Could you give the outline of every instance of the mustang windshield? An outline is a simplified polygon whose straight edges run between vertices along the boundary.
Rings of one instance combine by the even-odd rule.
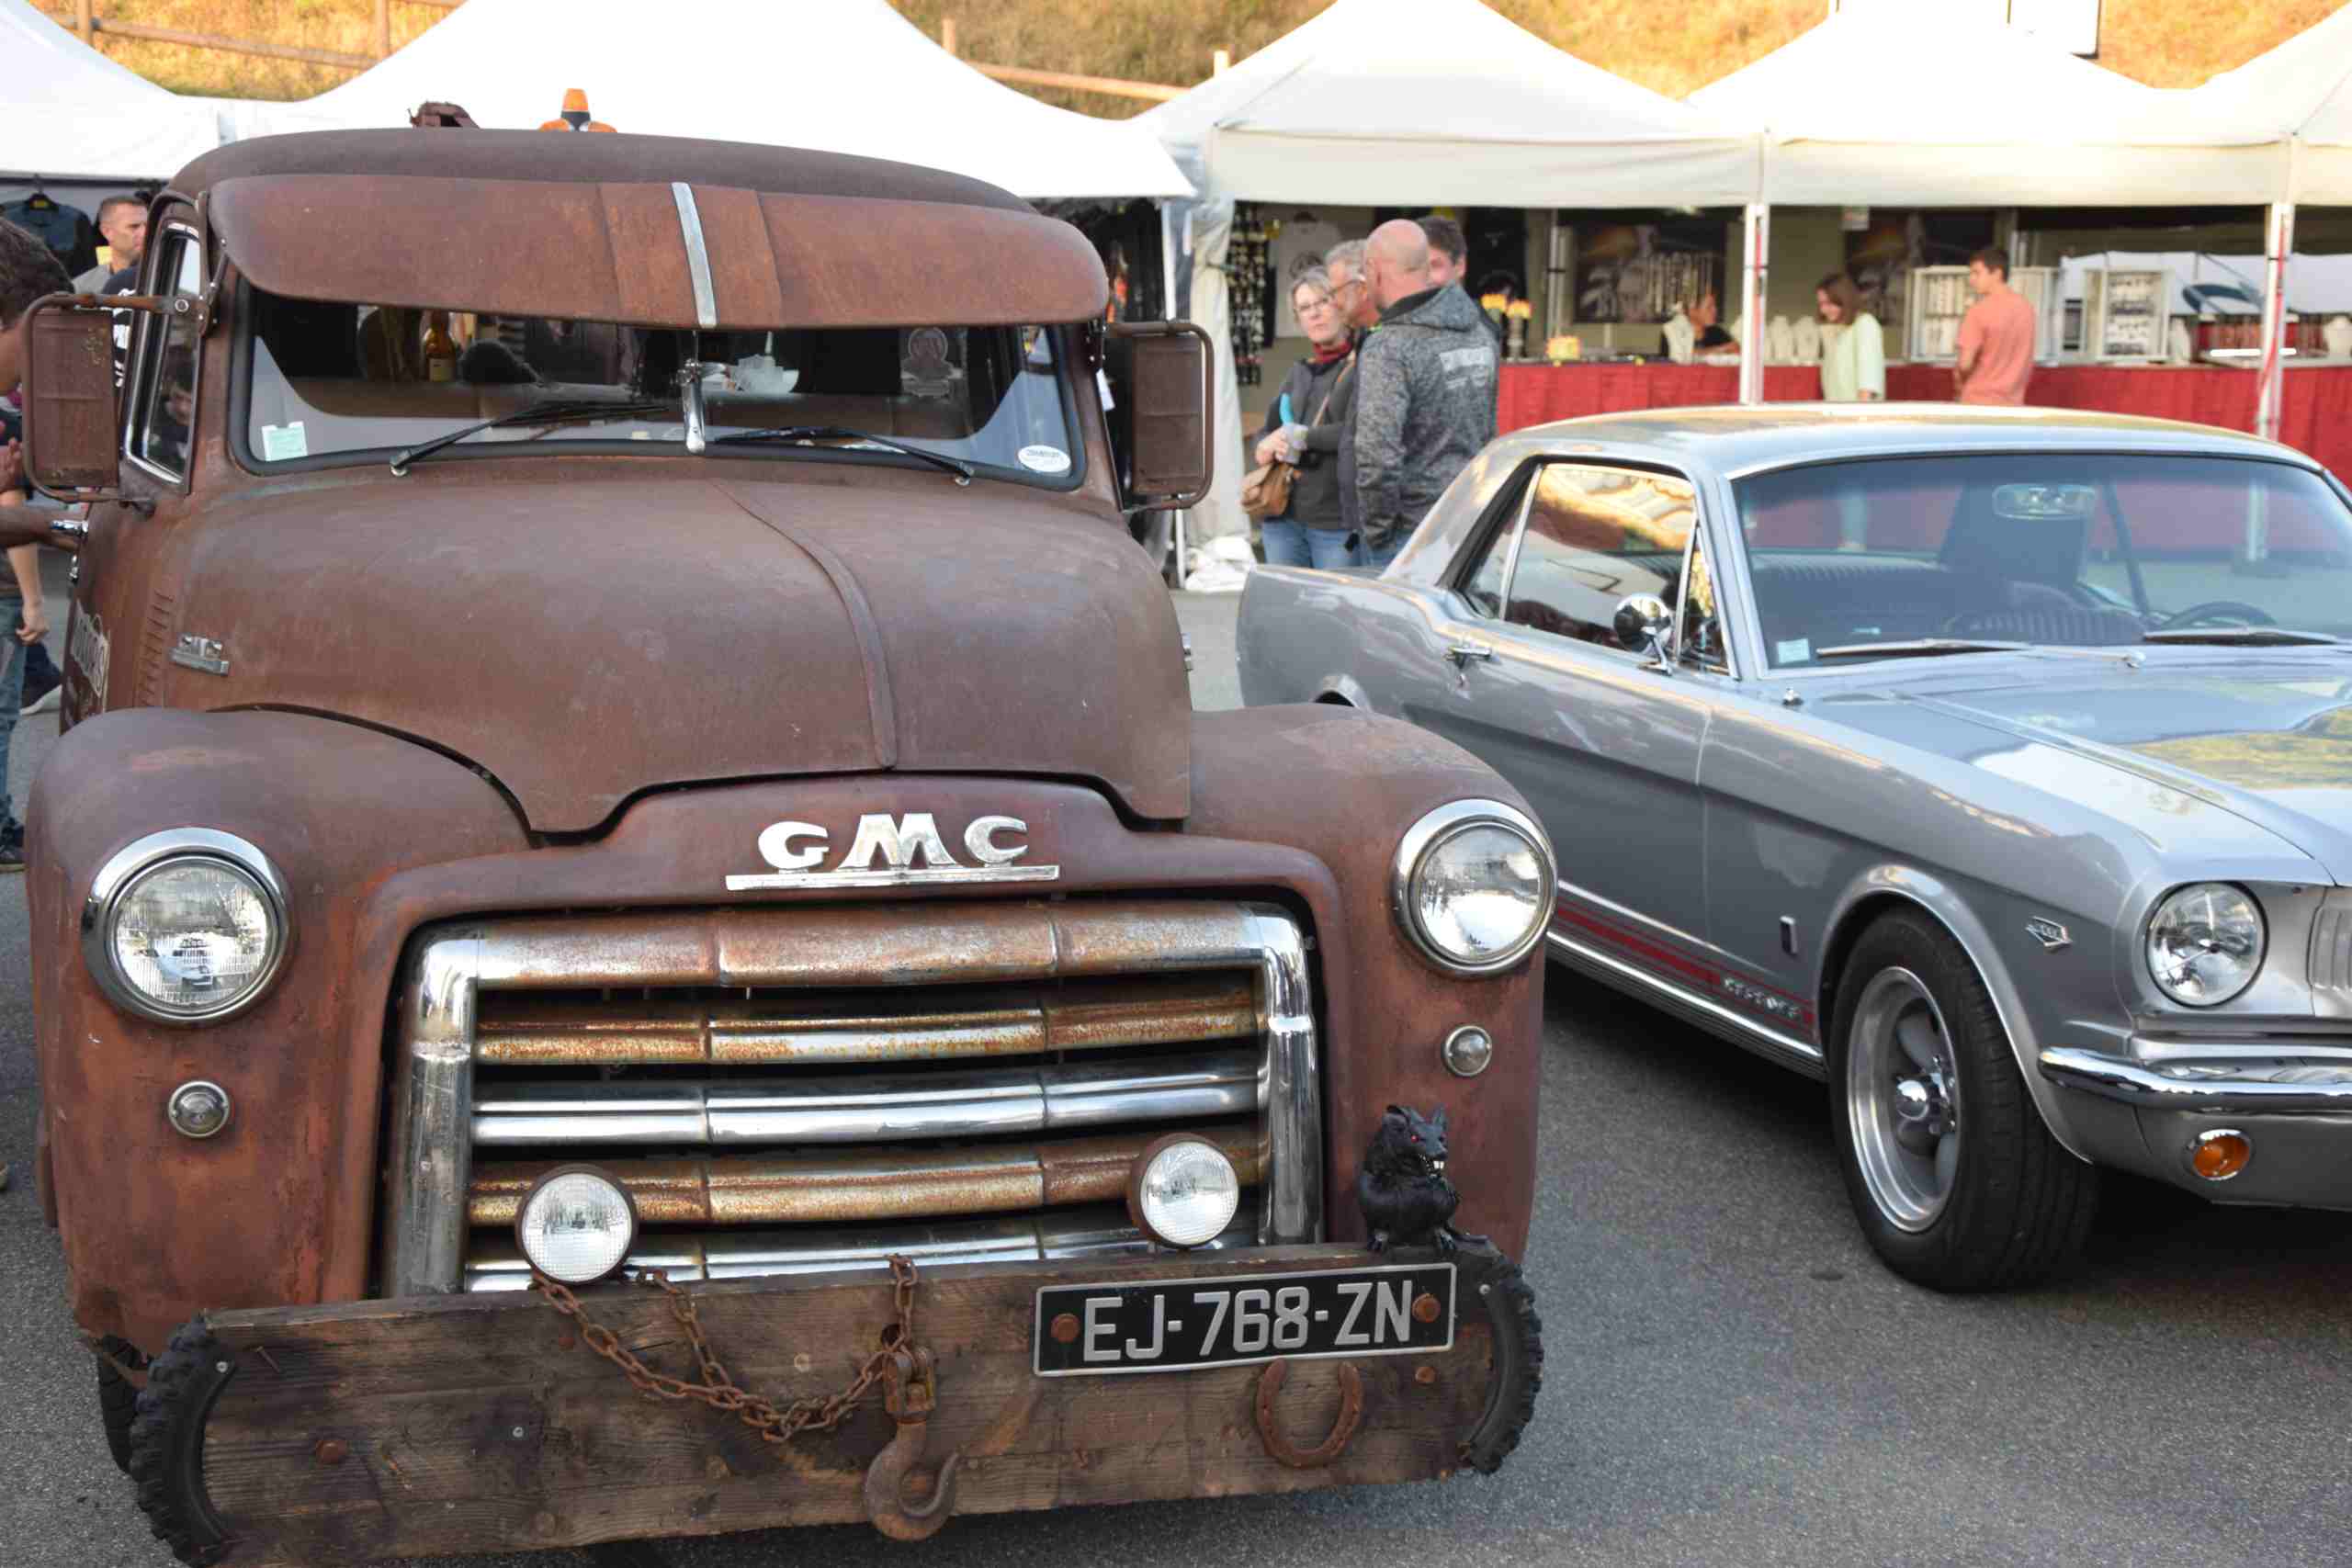
[[[1767,656],[1777,669],[1862,661],[1878,644],[1891,659],[1925,646],[2003,644],[2087,648],[2208,642],[2263,646],[2352,638],[2352,512],[2320,475],[2288,465],[2240,458],[2049,453],[1868,459],[1771,471],[1739,481],[1735,490]]]
[[[243,360],[248,393],[244,437],[255,467],[317,459],[384,460],[459,435],[432,455],[436,464],[481,454],[577,450],[582,443],[684,444],[686,427],[677,374],[685,362],[699,361],[707,433],[715,444],[733,433],[819,427],[842,433],[820,442],[748,442],[725,448],[731,457],[910,464],[909,447],[1001,477],[1063,489],[1073,481],[1075,448],[1052,333],[1043,329],[941,326],[696,333],[547,319],[498,318],[291,300],[254,291]],[[563,408],[561,419],[506,418],[550,405]]]

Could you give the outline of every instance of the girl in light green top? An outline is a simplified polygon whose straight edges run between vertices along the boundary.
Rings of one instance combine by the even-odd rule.
[[[1834,334],[1825,348],[1821,365],[1822,396],[1827,401],[1884,400],[1885,386],[1883,332],[1876,318],[1862,309],[1858,288],[1845,272],[1838,271],[1822,279],[1816,289],[1816,302],[1822,321],[1845,329]]]

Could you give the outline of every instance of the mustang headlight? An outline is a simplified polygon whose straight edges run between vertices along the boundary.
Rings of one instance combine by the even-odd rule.
[[[107,863],[95,880],[81,919],[85,957],[108,998],[127,1010],[161,1022],[190,1024],[218,1021],[243,1010],[263,995],[280,965],[289,937],[284,885],[261,851],[241,838],[208,829],[178,829],[141,838]]]
[[[1461,973],[1487,973],[1514,965],[1543,939],[1553,906],[1555,874],[1552,852],[1542,829],[1523,813],[1498,801],[1477,799],[1454,802],[1426,814],[1403,836],[1394,865],[1391,899],[1397,919],[1415,944],[1443,966]]]
[[[2256,900],[2241,887],[2207,882],[2181,887],[2168,895],[2150,916],[2145,933],[2146,961],[2153,979],[2167,997],[2187,1006],[2208,1007],[2225,1002],[2243,992],[2254,981],[2264,961],[2267,941],[2265,921]]]

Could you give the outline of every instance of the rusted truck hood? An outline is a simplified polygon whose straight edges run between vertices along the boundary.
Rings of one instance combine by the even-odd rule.
[[[997,481],[957,490],[946,478],[808,468],[771,480],[734,463],[684,474],[671,458],[625,479],[566,461],[560,482],[502,461],[356,482],[347,472],[238,499],[232,510],[193,521],[172,630],[219,640],[231,668],[226,677],[165,665],[153,672],[164,702],[187,707],[283,706],[344,716],[426,741],[481,768],[512,794],[537,831],[589,832],[641,790],[696,782],[888,770],[1023,774],[1095,780],[1139,818],[1180,819],[1189,809],[1189,698],[1172,607],[1144,558],[1115,523]]]

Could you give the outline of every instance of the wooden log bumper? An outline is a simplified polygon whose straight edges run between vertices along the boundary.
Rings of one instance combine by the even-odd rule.
[[[232,1545],[228,1563],[356,1563],[387,1557],[524,1549],[866,1519],[863,1476],[896,1430],[878,1404],[863,1407],[838,1428],[773,1448],[729,1415],[638,1393],[614,1366],[578,1347],[577,1327],[537,1296],[509,1293],[221,1313],[209,1325],[235,1368],[212,1407],[204,1440],[204,1485]],[[1461,1467],[1466,1443],[1494,1424],[1497,1331],[1474,1264],[1465,1269],[1451,1349],[1352,1359],[1363,1393],[1359,1429],[1328,1468],[1296,1470],[1272,1457],[1256,1424],[1259,1364],[1136,1376],[1037,1378],[1032,1370],[1035,1293],[1043,1285],[1329,1269],[1373,1261],[1354,1247],[1321,1246],[1119,1262],[954,1265],[925,1271],[917,1292],[916,1338],[937,1357],[937,1396],[922,1470],[960,1450],[956,1512],[983,1513],[1444,1478]],[[723,1282],[691,1288],[714,1348],[742,1386],[777,1403],[838,1390],[891,1314],[889,1285],[868,1277]],[[633,1286],[608,1286],[582,1297],[591,1314],[659,1370],[691,1377],[693,1359],[662,1296]],[[1340,1361],[1293,1361],[1279,1398],[1284,1436],[1299,1450],[1323,1442],[1341,1407]]]

